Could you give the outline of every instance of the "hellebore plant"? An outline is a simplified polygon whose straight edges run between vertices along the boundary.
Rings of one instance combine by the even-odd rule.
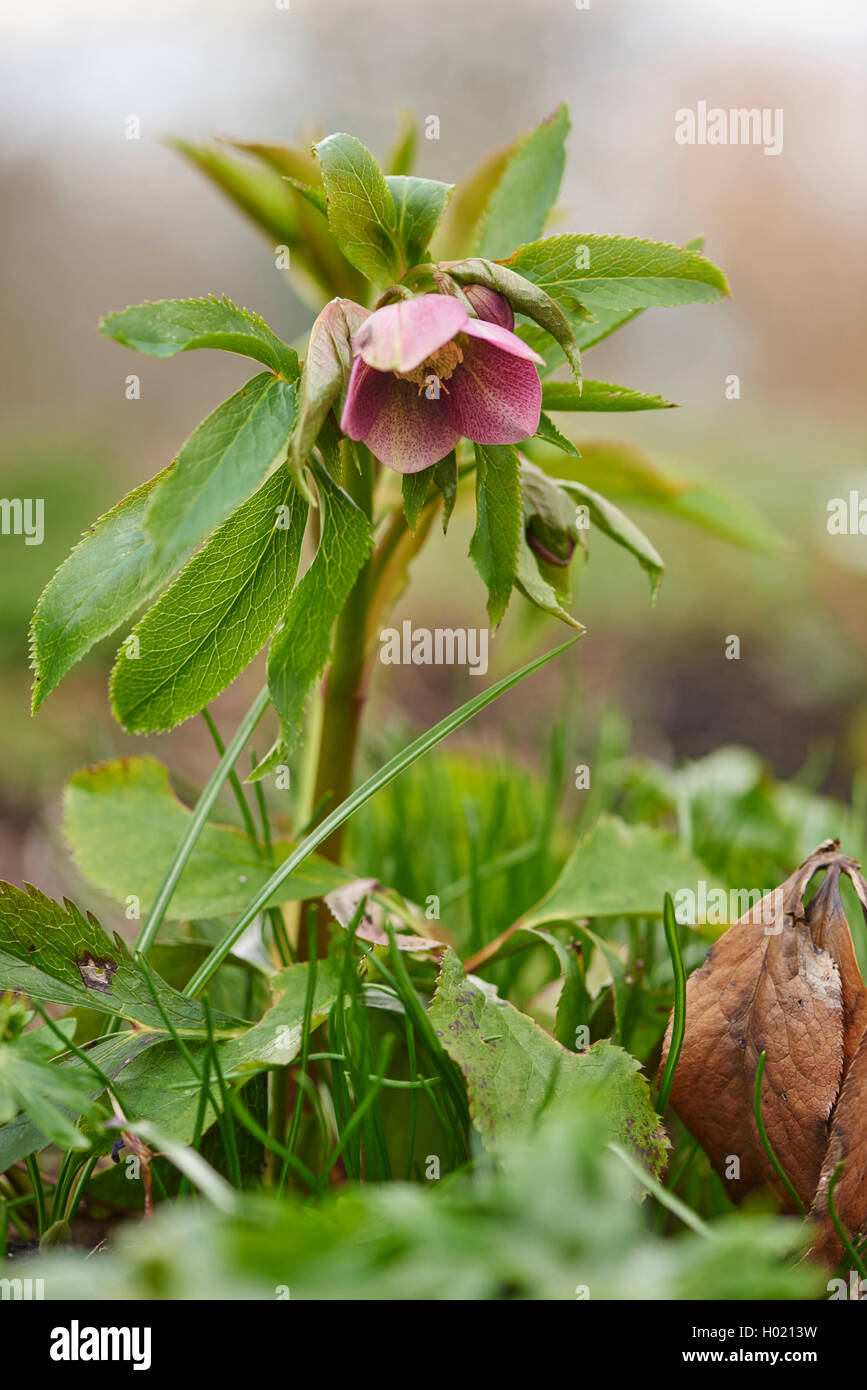
[[[380,1084],[417,1086],[444,1125],[455,1164],[468,1156],[467,1092],[443,1045],[463,970],[457,954],[446,955],[430,1020],[418,997],[434,986],[418,974],[455,938],[375,880],[355,880],[374,866],[344,864],[343,828],[356,810],[440,741],[573,642],[583,629],[571,611],[570,574],[596,528],[638,558],[656,592],[663,565],[650,540],[596,487],[625,468],[655,496],[661,474],[634,448],[572,441],[551,414],[667,408],[665,398],[582,377],[582,353],[650,307],[714,302],[727,293],[725,278],[699,248],[577,232],[544,235],[563,171],[569,117],[563,107],[457,190],[410,174],[414,137],[407,131],[384,169],[354,136],[333,134],[306,151],[273,144],[178,148],[256,222],[315,316],[305,344],[284,343],[258,315],[219,297],[155,301],[108,314],[100,328],[106,337],[155,359],[208,347],[253,359],[259,370],[195,430],[169,465],[99,518],[47,585],[32,621],[33,711],[99,640],[122,634],[109,688],[114,716],[129,734],[156,734],[202,713],[216,742],[218,765],[191,812],[174,797],[167,770],[152,758],[119,759],[76,775],[66,788],[66,831],[83,875],[140,921],[135,952],[75,907],[6,885],[0,892],[0,988],[102,1012],[109,1020],[102,1040],[69,1059],[77,1080],[109,1093],[115,1130],[93,1138],[93,1160],[121,1135],[135,1153],[157,1145],[176,1162],[178,1138],[196,1147],[216,1118],[231,1179],[238,1180],[237,1126],[268,1147],[274,1184],[302,1181],[316,1193],[340,1161],[351,1176],[390,1167],[370,1107]],[[469,555],[485,586],[491,626],[500,624],[514,593],[569,628],[568,641],[466,702],[356,786],[355,764],[360,722],[381,628],[436,520],[476,508]],[[357,1037],[343,1009],[369,1007],[356,964],[335,966],[340,941],[364,954],[391,1001],[401,1000],[400,1047],[410,1046],[409,1083],[387,1078],[388,1055],[352,1060]],[[615,1132],[661,1172],[666,1144],[635,1060],[603,1038],[592,1055],[620,1096]],[[319,1115],[329,1146],[318,1177],[297,1148],[312,1121],[304,1102],[310,1032],[327,1021],[328,1045],[318,1062],[332,1079],[337,1138]],[[267,645],[267,683],[224,748],[207,708]],[[55,1139],[71,1148],[67,1121],[44,1107],[12,1135],[0,1127],[0,1151],[13,1163]],[[232,994],[235,943],[258,933],[257,990],[240,1004]],[[266,710],[275,712],[276,741],[243,783],[234,770]],[[541,1074],[555,1075],[563,1050],[531,1020],[513,1010]],[[76,1166],[65,1167],[55,1203],[60,1218],[81,1199]],[[186,966],[163,978],[177,943],[163,928],[185,922]],[[563,1084],[587,1084],[572,1029]],[[265,1123],[256,1120],[252,1077],[271,1073]],[[217,801],[227,783],[237,806],[237,827],[219,823]],[[71,1025],[46,1022],[66,1048]],[[666,478],[666,496],[678,497],[688,485]],[[434,1091],[416,1057],[438,1069]],[[180,1156],[187,1181],[204,1181]],[[273,815],[292,838],[272,834]]]

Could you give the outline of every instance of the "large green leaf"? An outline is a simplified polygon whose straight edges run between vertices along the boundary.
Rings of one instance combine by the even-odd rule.
[[[298,375],[298,360],[295,351],[275,335],[260,316],[237,306],[225,297],[210,296],[205,298],[148,302],[109,314],[100,321],[100,333],[147,355],[163,358],[188,350],[207,348],[219,349],[251,357],[292,382]]]
[[[670,408],[676,404],[660,396],[649,395],[633,389],[602,382],[585,379],[580,386],[573,382],[543,382],[542,407],[549,411],[618,411],[622,412]]]
[[[262,648],[285,612],[298,564],[307,508],[287,470],[282,467],[222,525],[138,624],[120,651],[111,679],[112,704],[119,722],[131,732],[151,732],[170,728],[199,711],[225,688]]]
[[[386,183],[393,199],[396,212],[396,238],[405,264],[409,267],[421,261],[449,200],[454,185],[417,177],[392,175],[386,177]]]
[[[272,700],[280,716],[284,748],[292,748],[299,738],[305,701],[313,683],[323,670],[328,659],[333,624],[351,591],[372,547],[373,530],[369,520],[343,489],[320,467],[316,471],[321,517],[320,544],[314,560],[294,591],[282,626],[271,646],[268,665],[268,683]]]
[[[347,259],[375,284],[382,285],[399,277],[403,269],[397,238],[397,216],[393,198],[384,175],[370,151],[353,136],[337,132],[313,146],[321,165],[323,183],[328,201],[328,220],[333,235]]]
[[[445,953],[439,983],[427,1015],[442,1044],[466,1078],[472,1120],[486,1147],[492,1148],[514,1136],[530,1136],[544,1106],[553,1102],[576,1108],[602,1099],[611,1135],[635,1149],[650,1173],[660,1177],[667,1160],[668,1140],[651,1103],[649,1087],[634,1057],[603,1039],[582,1053],[569,1052],[530,1018],[497,995],[495,988],[465,974],[459,958],[449,948]]]
[[[487,610],[492,623],[496,626],[505,614],[516,575],[523,520],[520,458],[513,445],[476,445],[477,473],[477,519],[469,553],[488,590]]]
[[[492,260],[507,256],[519,245],[533,241],[541,235],[549,213],[557,198],[565,162],[565,142],[570,127],[568,109],[564,104],[516,146],[505,166],[487,204],[476,249],[478,255]]]
[[[564,234],[529,243],[507,258],[506,265],[537,284],[566,309],[581,304],[596,310],[622,312],[654,306],[673,306],[696,302],[713,302],[729,292],[723,272],[699,253],[671,245],[632,238]]]
[[[645,825],[629,825],[614,816],[601,817],[575,847],[554,885],[541,901],[521,918],[521,927],[533,927],[560,920],[621,916],[662,917],[665,892],[675,895],[681,887],[695,890],[700,879],[717,887],[714,877],[698,859],[682,847],[670,833]]]
[[[58,904],[33,887],[22,889],[0,882],[0,989],[12,989],[49,1002],[88,1008],[143,1024],[164,1033],[164,1016],[154,999],[154,989],[161,1006],[179,1032],[201,1036],[205,1035],[203,1005],[184,996],[151,974],[153,985],[118,935],[111,941],[92,915],[85,917],[73,903]],[[233,1021],[219,1014],[214,1022],[219,1029],[231,1025]]]
[[[141,914],[150,910],[176,848],[188,829],[191,812],[174,794],[167,769],[153,758],[124,758],[80,771],[71,777],[64,791],[64,833],[81,871],[90,883],[123,904],[134,894]],[[272,843],[273,859],[264,860],[260,847],[245,833],[228,825],[207,823],[196,842],[165,915],[170,920],[208,919],[241,912],[250,898],[295,846],[279,839]],[[319,898],[353,878],[351,874],[314,855],[307,860],[302,869],[285,880],[271,899],[272,903]]]
[[[176,138],[171,145],[195,166],[254,221],[267,236],[272,245],[284,244],[294,247],[299,240],[299,227],[290,192],[284,180],[273,170],[248,160],[240,160],[218,148],[200,145]]]
[[[157,544],[159,558],[175,553],[179,547],[188,551],[220,524],[257,488],[272,467],[284,459],[295,416],[295,384],[266,372],[252,379],[205,420],[181,449],[174,465],[150,494],[144,527]]]

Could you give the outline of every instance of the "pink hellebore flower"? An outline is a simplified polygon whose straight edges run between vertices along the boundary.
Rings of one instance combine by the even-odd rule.
[[[432,293],[392,303],[372,313],[357,330],[352,342],[354,357],[340,428],[353,440],[361,440],[383,464],[401,473],[417,473],[444,458],[462,437],[481,444],[515,444],[533,435],[538,428],[541,406],[541,383],[534,364],[544,360],[511,331],[514,316],[504,297],[478,286],[470,286],[470,301],[481,318],[472,318],[458,298]]]

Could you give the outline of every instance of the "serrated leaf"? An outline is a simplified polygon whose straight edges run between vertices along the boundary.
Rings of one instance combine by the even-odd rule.
[[[369,520],[324,468],[317,466],[315,472],[319,494],[321,521],[320,543],[314,560],[293,592],[283,625],[272,643],[268,664],[268,683],[272,701],[280,716],[284,750],[291,749],[299,738],[304,707],[311,686],[323,670],[328,659],[333,624],[353,587],[373,545],[373,530]]]
[[[260,316],[237,306],[225,297],[210,296],[202,299],[182,299],[148,302],[106,315],[100,322],[100,333],[147,355],[163,358],[185,351],[208,348],[224,350],[253,358],[290,381],[296,380],[299,372],[297,353],[275,335]]]
[[[558,479],[559,484],[574,494],[587,508],[591,522],[618,544],[633,554],[648,575],[651,591],[651,599],[655,600],[664,572],[663,560],[652,544],[640,529],[617,507],[605,497],[582,484],[568,479]]]
[[[561,432],[550,418],[543,410],[540,414],[539,426],[534,437],[541,439],[568,454],[573,458],[580,459],[581,455],[574,443],[565,436]]]
[[[111,699],[117,719],[129,732],[152,732],[169,728],[198,712],[232,682],[267,641],[286,609],[298,564],[307,508],[287,470],[281,468],[221,526],[127,637],[111,675]]]
[[[443,534],[447,533],[449,521],[453,512],[457,496],[458,478],[457,460],[456,453],[453,451],[433,467],[433,482],[443,496],[443,516],[442,520]]]
[[[576,1107],[604,1096],[605,1115],[612,1136],[628,1143],[653,1175],[660,1176],[667,1161],[668,1140],[651,1103],[649,1086],[633,1056],[603,1039],[581,1054],[568,1051],[527,1016],[497,995],[495,988],[465,974],[459,958],[447,948],[436,992],[427,1015],[443,1046],[462,1071],[467,1083],[471,1118],[486,1148],[494,1148],[510,1137],[530,1135],[545,1104]]]
[[[70,900],[61,905],[34,888],[20,889],[8,883],[0,883],[0,989],[17,990],[41,1000],[94,1009],[166,1032],[163,1016],[156,1004],[150,981],[118,935],[111,941],[92,914],[85,917]],[[205,1036],[203,1004],[183,996],[151,973],[154,987],[165,1012],[180,1033]],[[232,1026],[234,1021],[218,1014],[214,1019],[217,1029]]]
[[[414,532],[425,503],[436,465],[416,473],[403,474],[401,482],[403,506],[408,526]]]
[[[321,166],[323,183],[328,200],[328,221],[333,235],[347,259],[377,286],[399,278],[403,268],[396,239],[397,219],[393,198],[380,167],[368,149],[352,135],[336,133],[315,144],[314,149]]]
[[[454,185],[416,177],[402,176],[386,176],[386,183],[392,196],[396,213],[396,239],[407,267],[413,266],[422,260],[451,195]]]
[[[670,833],[645,825],[629,825],[616,817],[605,815],[578,842],[555,883],[542,900],[522,917],[520,925],[525,928],[561,920],[621,916],[662,917],[665,892],[675,895],[680,888],[695,888],[699,880],[718,886],[707,868],[693,855],[681,847]]]
[[[525,277],[504,265],[479,258],[472,258],[461,262],[445,262],[442,267],[460,284],[481,284],[506,296],[516,313],[525,314],[559,344],[577,382],[581,380],[581,357],[572,321],[555,300]]]
[[[141,914],[149,912],[177,847],[188,829],[191,812],[174,794],[167,769],[153,758],[140,757],[118,760],[82,770],[69,778],[64,791],[64,834],[82,874],[93,885],[124,905],[131,894],[138,898]],[[275,868],[295,848],[291,842],[278,839],[272,842],[272,858],[267,860],[247,834],[229,825],[209,822],[200,833],[166,912],[166,920],[207,919],[239,914]],[[352,877],[349,873],[314,855],[281,885],[271,901],[277,903],[322,897]]]
[[[506,612],[517,570],[519,542],[522,534],[522,499],[520,457],[513,445],[475,445],[477,470],[476,479],[477,519],[469,553],[488,590],[487,610],[492,624],[497,626]]]
[[[256,489],[274,465],[284,460],[295,416],[295,385],[267,372],[252,379],[208,417],[183,446],[173,466],[149,496],[144,526],[156,545],[158,557],[172,554],[180,547],[188,554],[202,538],[217,527]]]
[[[543,382],[542,403],[544,409],[555,411],[634,411],[671,408],[676,404],[660,396],[649,395],[633,389],[602,382],[585,379],[579,388],[574,382]]]
[[[505,166],[487,204],[476,249],[479,256],[492,259],[508,256],[516,246],[533,241],[541,235],[549,213],[557,199],[565,163],[565,142],[570,126],[568,108],[564,104],[517,145]]]
[[[574,310],[578,305],[616,313],[656,306],[673,306],[696,302],[713,302],[729,292],[724,274],[711,262],[696,252],[670,245],[631,238],[565,234],[528,243],[509,256],[505,264],[538,285],[564,308]]]

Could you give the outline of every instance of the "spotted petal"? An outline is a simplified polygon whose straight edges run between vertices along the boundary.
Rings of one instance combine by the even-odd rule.
[[[448,395],[442,398],[445,416],[453,428],[463,437],[481,444],[502,444],[517,443],[534,435],[539,425],[542,395],[541,382],[533,362],[526,357],[479,339],[479,335],[473,335],[477,340],[466,345],[463,362],[448,381]],[[485,323],[484,328],[495,329],[495,325]]]
[[[454,449],[461,434],[450,421],[444,409],[445,394],[436,400],[429,400],[423,391],[420,395],[415,383],[391,377],[388,400],[377,416],[364,441],[373,454],[385,465],[400,473],[416,473],[441,460]]]

